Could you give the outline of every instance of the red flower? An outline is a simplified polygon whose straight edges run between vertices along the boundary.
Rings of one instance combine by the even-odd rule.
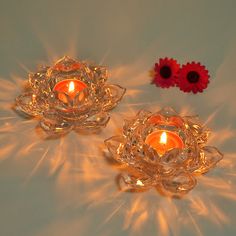
[[[154,78],[152,82],[153,83],[157,86],[160,87],[164,88],[168,88],[176,85],[176,81],[178,77],[179,69],[180,67],[176,60],[167,58],[162,59],[162,57],[159,61],[159,63],[156,63],[154,69]]]
[[[180,89],[181,90],[185,92],[190,92],[192,91],[194,93],[201,92],[206,88],[207,88],[209,81],[209,77],[208,70],[202,65],[199,63],[194,62],[190,63],[187,63],[185,66],[184,64],[180,70],[179,75],[178,85]]]

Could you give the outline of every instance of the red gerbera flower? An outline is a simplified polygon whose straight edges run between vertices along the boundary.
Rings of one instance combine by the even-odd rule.
[[[208,70],[202,65],[199,63],[194,62],[190,63],[186,63],[188,64],[182,66],[179,73],[179,78],[178,82],[177,82],[180,89],[181,90],[185,92],[190,92],[192,91],[194,93],[201,92],[206,88],[207,88],[209,81],[209,77]]]
[[[159,63],[156,63],[154,69],[154,78],[152,82],[152,83],[156,84],[156,86],[164,88],[169,88],[167,87],[175,86],[177,78],[178,78],[179,69],[180,67],[176,60],[167,58],[162,59],[162,57],[159,61]]]

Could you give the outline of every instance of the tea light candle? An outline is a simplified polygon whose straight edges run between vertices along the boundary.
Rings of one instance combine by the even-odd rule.
[[[176,148],[182,149],[184,148],[184,144],[181,138],[175,133],[170,131],[162,130],[157,130],[159,131],[155,131],[147,136],[145,142],[157,151],[161,156],[171,149]]]
[[[66,103],[68,102],[66,97],[65,94],[67,94],[71,100],[73,100],[78,92],[81,91],[87,87],[87,85],[81,81],[76,79],[65,79],[67,80],[63,80],[57,83],[53,89],[53,90],[58,92],[58,99]]]

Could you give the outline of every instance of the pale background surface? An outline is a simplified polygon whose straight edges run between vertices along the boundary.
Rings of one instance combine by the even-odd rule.
[[[236,235],[236,186],[235,146],[236,92],[235,72],[236,50],[236,1],[224,0],[171,0],[106,0],[95,1],[83,0],[34,0],[0,0],[0,75],[2,79],[0,85],[0,204],[0,236],[50,236],[79,235],[83,236],[160,235]],[[198,114],[214,132],[210,143],[218,147],[225,155],[218,168],[199,180],[198,186],[183,200],[170,200],[159,196],[155,190],[141,194],[119,193],[114,180],[118,171],[107,164],[102,156],[103,140],[120,131],[123,118],[134,114],[139,108],[146,108],[155,111],[159,107],[168,105],[185,114]],[[65,54],[105,64],[110,68],[111,76],[110,82],[120,84],[129,90],[117,109],[112,112],[112,119],[108,126],[100,135],[80,136],[73,133],[60,140],[42,141],[35,132],[36,120],[24,120],[11,111],[10,106],[16,95],[20,93],[20,82],[27,78],[28,71],[35,71],[39,63],[51,63]],[[181,63],[193,60],[200,61],[208,67],[212,76],[210,85],[204,93],[198,95],[184,94],[175,88],[166,90],[157,89],[149,83],[148,71],[158,57],[175,57]]]

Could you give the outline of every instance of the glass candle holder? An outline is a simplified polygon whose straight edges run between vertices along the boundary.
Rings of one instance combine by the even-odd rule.
[[[214,147],[206,145],[210,133],[209,129],[202,125],[197,116],[186,116],[182,117],[175,112],[172,108],[167,107],[154,114],[148,111],[140,111],[132,120],[126,120],[123,129],[123,134],[105,140],[105,144],[114,160],[123,166],[123,172],[119,175],[118,182],[122,190],[136,191],[141,190],[146,190],[154,186],[162,194],[173,197],[181,197],[196,186],[196,176],[207,172],[214,167],[222,159],[223,155]]]
[[[15,109],[19,112],[31,117],[35,117],[40,120],[39,125],[45,131],[48,136],[52,136],[63,135],[72,130],[79,132],[95,132],[99,130],[107,124],[109,120],[109,116],[108,111],[114,108],[122,98],[126,90],[119,85],[107,84],[106,82],[108,78],[108,72],[106,68],[102,66],[97,66],[90,63],[77,61],[66,56],[50,67],[48,66],[40,68],[37,72],[29,75],[29,79],[26,87],[24,93],[17,97]]]

